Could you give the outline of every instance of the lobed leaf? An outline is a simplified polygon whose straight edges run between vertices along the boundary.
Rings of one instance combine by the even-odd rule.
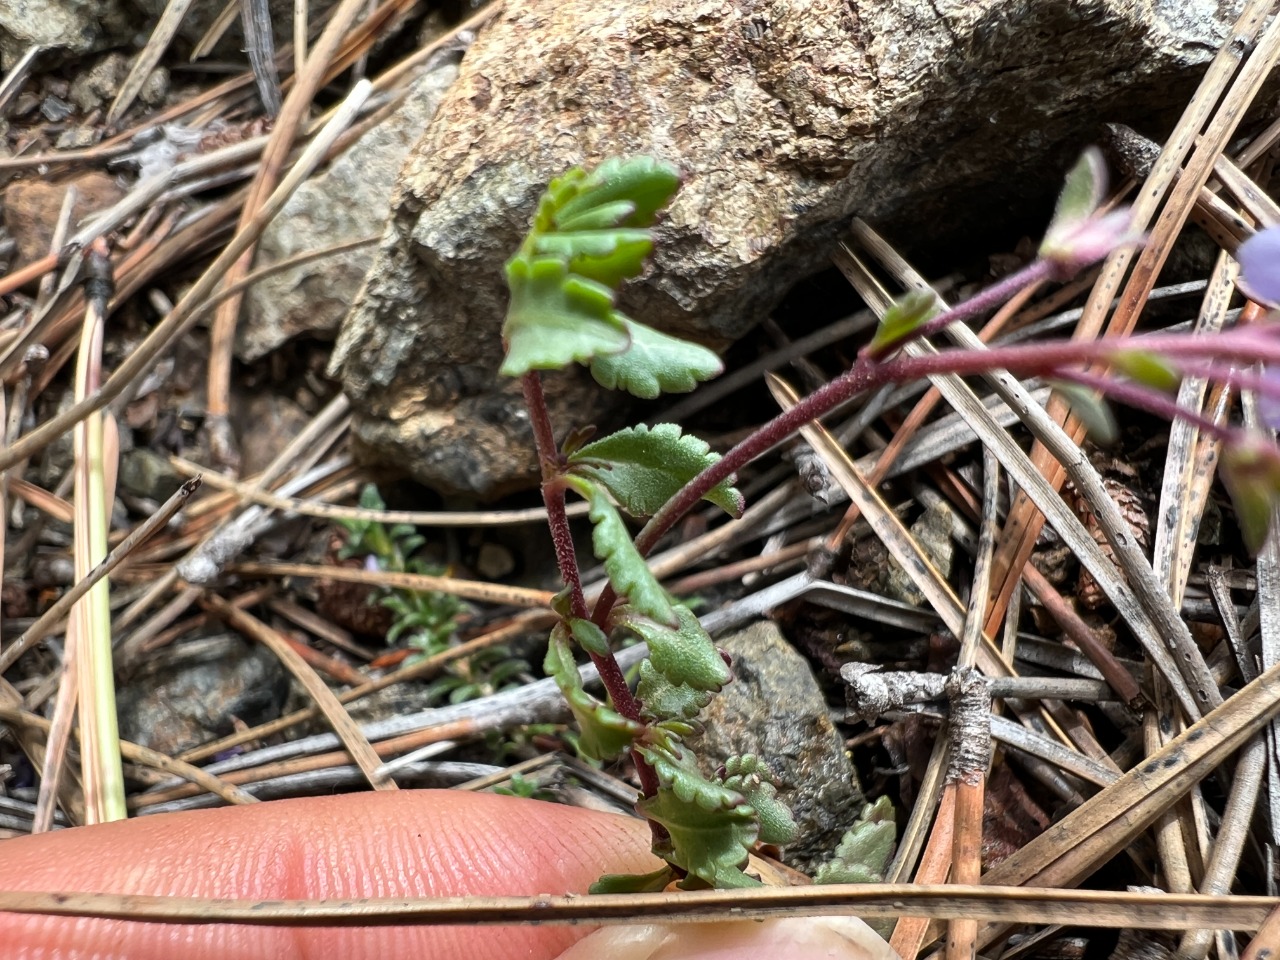
[[[630,748],[633,742],[645,729],[643,725],[629,720],[585,691],[562,624],[552,630],[543,670],[555,680],[566,700],[579,726],[583,751],[598,760],[609,759]]]
[[[651,663],[673,685],[688,685],[698,690],[717,692],[731,679],[731,672],[696,616],[687,606],[678,603],[672,604],[676,623],[672,627],[656,622],[632,603],[618,608],[611,619],[614,626],[622,626],[638,635],[648,643]]]
[[[559,204],[554,216],[559,230],[575,229],[577,221],[590,211],[624,202],[631,207],[629,214],[614,221],[616,226],[647,226],[652,223],[658,211],[668,203],[679,187],[679,173],[674,166],[651,157],[640,156],[631,158],[611,158],[603,162],[581,180],[576,196]]]
[[[651,745],[638,745],[637,749],[652,766],[659,781],[659,789],[654,797],[643,799],[636,805],[640,813],[665,827],[669,840],[654,845],[654,853],[705,883],[721,889],[758,886],[760,882],[743,873],[750,848],[759,837],[759,824],[755,811],[740,793],[708,779],[697,769],[696,761],[688,750],[671,750]]]
[[[560,369],[572,362],[587,362],[598,356],[625,351],[631,341],[625,325],[613,310],[613,293],[609,288],[593,280],[572,275],[564,261],[554,257],[527,258],[519,256],[508,262],[506,269],[511,299],[503,330],[508,352],[499,372],[507,376],[520,376],[532,370]]]
[[[895,814],[889,797],[882,796],[875,803],[866,805],[857,821],[844,835],[832,859],[818,868],[814,878],[817,883],[874,883],[883,882],[886,870],[893,855],[896,837]]]
[[[607,161],[589,174],[576,167],[552,181],[539,201],[529,235],[505,268],[512,297],[503,330],[508,352],[500,371],[506,376],[519,376],[532,370],[558,368],[625,350],[631,340],[622,316],[614,312],[616,286],[624,279],[638,275],[652,249],[652,236],[647,228],[678,187],[678,174],[674,168],[649,157]]]
[[[649,660],[642,660],[639,667],[639,679],[635,693],[641,705],[643,715],[648,719],[656,721],[669,719],[692,720],[709,704],[713,695],[710,691],[700,690],[687,684],[674,684],[653,666]]]
[[[582,478],[568,477],[567,482],[590,503],[589,517],[594,525],[593,546],[596,557],[602,561],[610,583],[618,594],[626,598],[630,607],[646,618],[675,627],[681,624],[671,601],[636,548],[619,512],[609,500],[603,488]]]
[[[663,333],[621,315],[617,315],[631,337],[629,347],[623,351],[597,355],[590,362],[591,373],[598,383],[609,389],[620,389],[643,399],[654,399],[662,393],[689,392],[700,382],[714,378],[724,369],[718,356],[707,348]]]
[[[720,459],[702,439],[683,433],[676,424],[660,424],[652,427],[641,425],[620,431],[581,447],[568,457],[570,472],[588,478],[605,487],[626,512],[634,516],[651,516],[693,478]],[[732,485],[733,477],[722,481],[703,497],[725,510],[731,517],[740,517],[744,504],[742,496]]]
[[[793,842],[798,834],[798,827],[788,806],[777,798],[777,783],[772,773],[764,762],[753,753],[728,758],[725,764],[724,785],[728,788],[742,793],[755,810],[760,823],[760,842],[781,845]]]
[[[537,254],[555,257],[566,262],[571,274],[588,278],[611,288],[640,273],[653,245],[649,231],[636,229],[627,230],[583,231],[552,234],[536,237],[533,245]]]

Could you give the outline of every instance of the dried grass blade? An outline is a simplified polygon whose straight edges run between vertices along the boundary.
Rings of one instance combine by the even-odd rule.
[[[866,480],[833,436],[821,424],[812,423],[801,428],[800,432],[826,464],[833,476],[850,497],[896,562],[900,565],[949,629],[957,636],[963,635],[965,628],[965,613],[963,604],[903,523]],[[799,403],[799,397],[791,386],[775,374],[767,374],[766,382],[775,400],[784,411]],[[992,676],[1007,676],[1011,672],[988,639],[981,662]]]
[[[1153,539],[1153,566],[1176,604],[1181,602],[1196,542],[1195,538],[1213,475],[1219,445],[1215,442],[1201,445],[1199,428],[1185,419],[1171,423],[1161,491]],[[1238,268],[1226,254],[1220,254],[1208,283],[1196,323],[1196,332],[1209,333],[1222,329],[1234,290]],[[1206,380],[1190,377],[1183,380],[1178,392],[1178,405],[1191,410],[1203,411],[1208,390]]]
[[[151,72],[159,62],[176,33],[193,0],[169,0],[146,45],[134,61],[107,113],[106,124],[112,128],[128,109],[142,88]]]
[[[381,761],[358,724],[354,721],[333,692],[278,631],[214,594],[205,594],[201,603],[232,626],[268,648],[304,687],[374,789],[380,791],[390,791],[399,789],[394,780],[380,778],[377,774]]]
[[[275,62],[274,38],[272,29],[271,14],[266,0],[241,0],[241,18],[245,41],[251,67],[266,114],[274,118],[279,113],[281,105],[280,84]]]
[[[231,566],[229,570],[241,576],[298,576],[416,590],[427,590],[446,593],[467,599],[537,609],[547,609],[556,594],[549,591],[442,576],[384,571],[377,571],[322,565],[283,563],[243,563]]]
[[[49,634],[60,622],[72,605],[96,583],[116,568],[137,548],[168,522],[183,506],[200,485],[199,477],[187,481],[150,517],[139,526],[84,578],[80,580],[43,613],[32,625],[0,654],[0,674],[4,673],[26,650]]]
[[[127,815],[117,722],[108,581],[104,578],[94,583],[74,605],[72,615],[78,625],[78,673],[81,758],[87,824],[124,819]],[[115,436],[114,423],[97,410],[76,425],[73,438],[75,481],[74,563],[77,580],[86,580],[106,557],[111,504],[114,498],[114,466],[107,457],[118,458],[118,440],[108,441]],[[105,241],[98,241],[89,255],[86,288],[87,309],[78,353],[75,392],[78,402],[97,389],[100,379],[106,305],[112,283]]]
[[[289,152],[305,121],[313,100],[323,81],[325,72],[337,51],[347,31],[367,5],[367,0],[340,0],[310,55],[304,72],[294,77],[294,84],[285,101],[267,143],[246,199],[238,227],[243,233],[259,214],[279,178]],[[227,463],[234,461],[226,429],[231,371],[231,355],[242,296],[233,296],[224,301],[216,310],[211,327],[207,393],[208,427],[216,455]],[[235,284],[249,272],[256,240],[247,245],[229,265],[226,274],[226,283]],[[371,85],[362,79],[353,90],[363,88],[361,103],[371,90]]]
[[[389,925],[642,923],[658,919],[673,922],[704,922],[802,916],[851,915],[873,918],[909,916],[943,920],[967,917],[1021,924],[1059,923],[1075,927],[1122,927],[1177,931],[1208,923],[1245,931],[1258,930],[1278,903],[1274,897],[1181,895],[1059,889],[949,885],[843,884],[663,893],[492,897],[350,898],[339,900],[240,900],[119,894],[0,892],[0,912],[120,919],[156,923],[240,923],[261,926],[385,926]]]
[[[1222,100],[1246,52],[1258,55],[1254,44],[1272,8],[1271,0],[1251,0],[1237,19],[1134,200],[1132,208],[1134,229],[1145,229],[1166,197],[1170,198],[1152,234],[1152,241],[1137,256],[1129,247],[1113,253],[1105,263],[1082,314],[1074,336],[1080,339],[1098,337],[1111,310],[1113,293],[1120,288],[1131,263],[1135,263],[1133,274],[1121,293],[1108,328],[1110,335],[1131,333],[1154,285],[1169,249],[1192,209],[1222,145],[1206,135],[1217,108],[1223,103],[1221,113],[1232,126],[1243,116],[1250,97]],[[997,557],[1004,580],[988,620],[989,627],[1009,601],[1044,522],[1029,499],[1018,496],[1010,509]],[[1032,462],[1055,490],[1062,484],[1066,473],[1039,443],[1031,452]],[[1068,420],[1066,407],[1056,402],[1048,410],[1056,422],[1066,423],[1071,437],[1083,436],[1079,422]],[[1194,148],[1196,154],[1182,167]]]
[[[1073,439],[1045,409],[1035,402],[1022,384],[1006,372],[998,369],[984,375],[997,394],[1014,410],[1042,447],[1062,468],[1088,503],[1128,581],[1117,576],[1110,560],[1103,555],[1102,574],[1088,568],[1119,611],[1125,614],[1113,591],[1126,593],[1137,600],[1141,608],[1126,618],[1150,655],[1154,648],[1168,646],[1170,653],[1157,662],[1174,666],[1194,702],[1182,705],[1192,719],[1221,702],[1221,696],[1180,612],[1154,575],[1151,564],[1138,545],[1128,525],[1097,472]],[[907,287],[928,290],[928,284],[867,225],[856,219],[851,229],[860,242],[887,264]],[[956,323],[944,332],[962,348],[980,351],[988,348],[966,325]],[[1051,497],[1060,500],[1055,490]]]
[[[1175,800],[1185,794],[1263,728],[1280,710],[1280,665],[1272,667],[1145,761],[1090,799],[984,876],[984,885],[1073,886],[1109,860],[1146,829]],[[982,947],[992,942],[1001,931],[995,926],[986,928],[978,940]],[[1225,926],[1211,921],[1207,926]]]
[[[93,396],[60,413],[0,452],[0,471],[36,453],[88,414],[103,407],[120,394],[151,366],[155,359],[194,324],[196,309],[220,282],[229,266],[254,244],[266,226],[279,212],[300,184],[307,178],[363,105],[371,90],[369,83],[363,82],[356,85],[336,113],[333,120],[320,131],[304,151],[297,162],[250,223],[238,231],[229,244],[181,299],[172,312],[160,322]]]

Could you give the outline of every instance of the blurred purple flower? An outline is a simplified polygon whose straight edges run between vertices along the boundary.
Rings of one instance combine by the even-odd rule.
[[[1262,389],[1257,392],[1260,416],[1264,424],[1273,430],[1280,430],[1280,369],[1273,367],[1263,367],[1261,378],[1268,389]]]
[[[1280,304],[1280,227],[1271,227],[1256,233],[1241,245],[1235,256],[1241,267],[1245,284],[1250,295],[1271,304]]]
[[[1084,218],[1053,223],[1040,248],[1040,255],[1053,264],[1055,278],[1064,281],[1072,278],[1081,270],[1102,259],[1121,247],[1142,244],[1146,235],[1132,227],[1132,212],[1130,207],[1121,207],[1103,214],[1092,213]]]

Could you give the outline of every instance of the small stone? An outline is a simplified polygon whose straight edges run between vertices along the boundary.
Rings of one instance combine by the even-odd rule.
[[[0,69],[8,71],[32,44],[79,55],[107,47],[130,38],[134,19],[119,0],[8,0],[0,5]]]
[[[175,469],[164,456],[147,447],[136,447],[121,457],[118,475],[118,481],[124,492],[161,503],[178,490],[186,478]]]
[[[287,694],[288,677],[276,658],[265,648],[251,645],[235,635],[222,635],[184,643],[153,658],[118,691],[117,703],[121,737],[171,756],[232,732],[236,720],[252,725],[276,718]]]
[[[953,511],[945,500],[937,500],[910,526],[910,532],[931,564],[944,580],[950,576],[955,550],[952,534],[954,519]],[[888,597],[917,606],[925,606],[926,599],[904,568],[894,559],[890,558],[888,564],[882,568],[882,588]]]
[[[115,98],[130,69],[129,59],[122,53],[117,51],[108,54],[100,59],[87,70],[79,74],[71,84],[69,98],[79,109],[83,115]]]
[[[775,622],[763,621],[716,642],[732,659],[733,680],[716,696],[700,717],[706,731],[689,739],[689,743],[709,776],[730,756],[751,753],[763,758],[781,784],[778,795],[790,808],[800,831],[796,841],[785,849],[783,859],[788,865],[808,873],[830,858],[845,831],[854,824],[865,800],[842,739],[830,718],[829,707],[806,660],[786,641]]]
[[[64,130],[55,141],[56,148],[60,150],[77,149],[88,147],[100,142],[103,132],[101,128],[93,125],[81,125]]]
[[[500,544],[490,543],[484,543],[479,548],[476,561],[476,570],[483,578],[491,580],[497,580],[510,574],[516,567],[515,559],[510,550]]]
[[[258,392],[248,398],[238,393],[232,400],[232,424],[239,443],[242,475],[251,476],[265,469],[306,425],[311,419],[295,402],[286,397],[267,392]]]
[[[21,180],[10,183],[3,191],[3,224],[17,244],[20,264],[27,264],[49,254],[54,230],[68,186],[74,186],[77,192],[71,223],[73,230],[87,217],[116,203],[125,193],[113,178],[96,170],[79,174],[64,182],[54,183],[38,180]]]
[[[150,72],[139,91],[138,97],[141,102],[148,106],[157,107],[164,105],[168,96],[170,85],[170,75],[168,69],[164,67],[158,67]]]

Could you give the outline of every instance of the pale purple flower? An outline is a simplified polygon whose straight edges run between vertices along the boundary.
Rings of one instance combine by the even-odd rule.
[[[1280,304],[1280,227],[1271,227],[1256,233],[1237,248],[1236,258],[1241,267],[1244,283],[1250,296],[1270,304]]]

